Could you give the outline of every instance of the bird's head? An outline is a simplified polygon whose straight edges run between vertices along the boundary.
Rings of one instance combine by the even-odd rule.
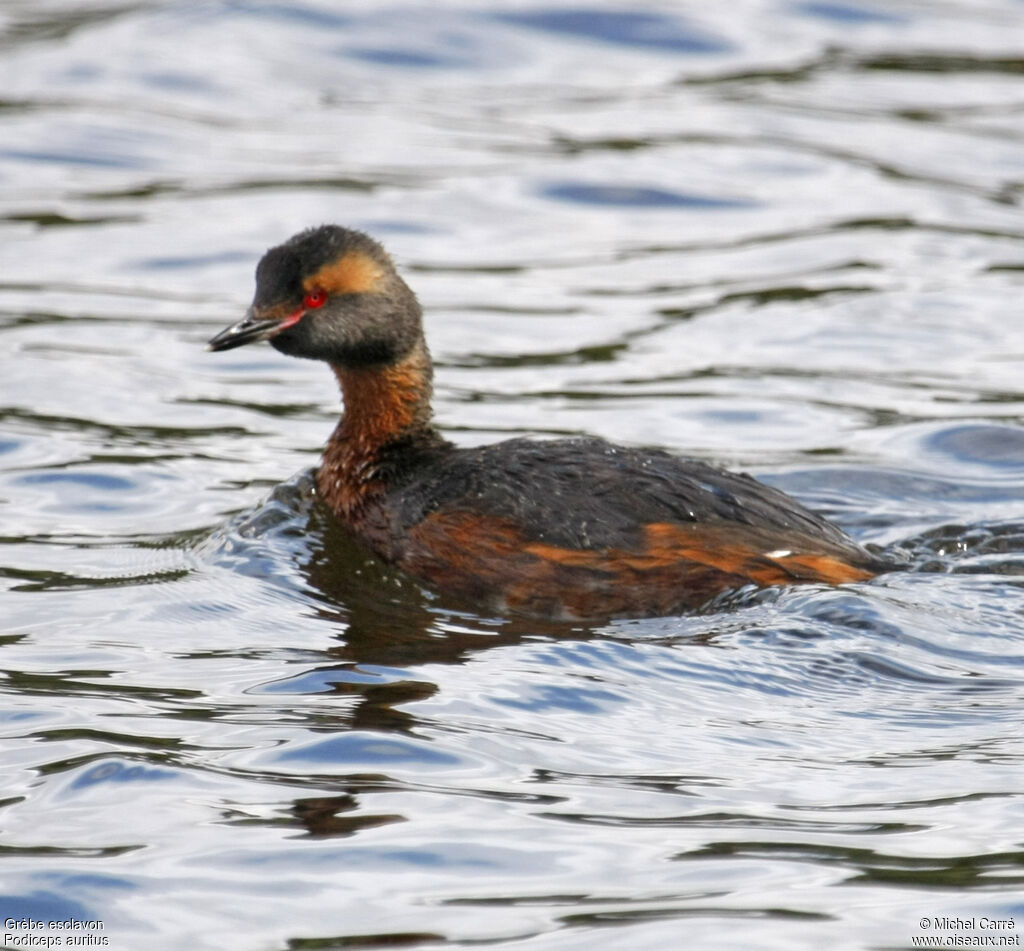
[[[276,349],[289,355],[327,361],[340,369],[399,363],[422,342],[422,314],[417,298],[397,273],[389,256],[378,242],[361,232],[330,224],[301,232],[283,244],[268,250],[257,265],[255,297],[244,318],[210,339],[209,350],[226,350],[261,340],[269,340]]]

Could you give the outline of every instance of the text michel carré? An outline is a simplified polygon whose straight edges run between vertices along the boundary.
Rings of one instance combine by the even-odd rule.
[[[937,930],[1012,930],[1016,927],[1014,919],[995,919],[984,917],[977,918],[973,917],[968,918],[950,917],[933,917],[932,922],[933,928]]]

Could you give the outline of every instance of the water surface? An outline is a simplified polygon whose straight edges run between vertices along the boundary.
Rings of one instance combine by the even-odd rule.
[[[1024,327],[1018,307],[1024,282],[1024,6],[1015,0],[864,2],[332,4],[215,0],[198,4],[21,0],[0,10],[0,526],[0,617],[0,911],[7,917],[80,924],[37,934],[106,937],[111,949],[541,948],[914,948],[915,938],[1024,935],[1024,739]],[[436,415],[447,436],[466,446],[516,435],[595,434],[752,470],[908,564],[871,584],[748,593],[687,617],[580,627],[485,616],[397,576],[361,552],[314,502],[309,475],[340,408],[329,372],[262,347],[208,355],[204,341],[243,312],[263,249],[324,220],[365,229],[385,242],[423,302],[437,370]],[[21,924],[4,931],[9,948],[33,933]]]

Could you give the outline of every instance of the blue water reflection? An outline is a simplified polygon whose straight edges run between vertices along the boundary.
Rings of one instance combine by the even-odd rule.
[[[457,766],[463,761],[459,758],[432,747],[428,744],[396,739],[388,737],[348,733],[296,747],[288,747],[274,757],[281,762],[300,760],[313,764],[350,767],[358,765],[383,767],[389,765],[408,765],[442,767]]]
[[[542,188],[541,193],[546,197],[562,201],[597,206],[619,206],[638,209],[723,209],[752,207],[753,203],[742,200],[686,193],[651,187],[570,183],[553,183]]]
[[[801,13],[839,23],[852,25],[863,24],[897,24],[906,22],[906,17],[871,5],[844,3],[819,2],[798,3],[795,7]]]
[[[634,10],[616,10],[599,8],[553,9],[538,8],[533,10],[501,13],[494,16],[504,21],[533,28],[555,34],[629,47],[634,49],[689,54],[724,53],[732,48],[729,42],[712,34],[707,30],[690,25],[684,18]]]

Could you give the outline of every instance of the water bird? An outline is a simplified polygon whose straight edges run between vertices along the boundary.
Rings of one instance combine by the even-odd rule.
[[[432,420],[432,362],[424,336],[421,305],[380,243],[362,232],[333,224],[307,229],[267,251],[257,265],[255,298],[243,318],[211,339],[208,349],[222,351],[264,340],[284,354],[328,362],[340,384],[344,412],[326,446],[316,477],[317,494],[344,526],[374,554],[438,591],[448,592],[485,609],[547,618],[584,620],[672,615],[698,609],[723,593],[748,586],[861,582],[885,569],[885,564],[834,525],[783,493],[750,477],[656,449],[625,447],[592,437],[545,440],[517,438],[475,448],[459,448],[441,435]]]

